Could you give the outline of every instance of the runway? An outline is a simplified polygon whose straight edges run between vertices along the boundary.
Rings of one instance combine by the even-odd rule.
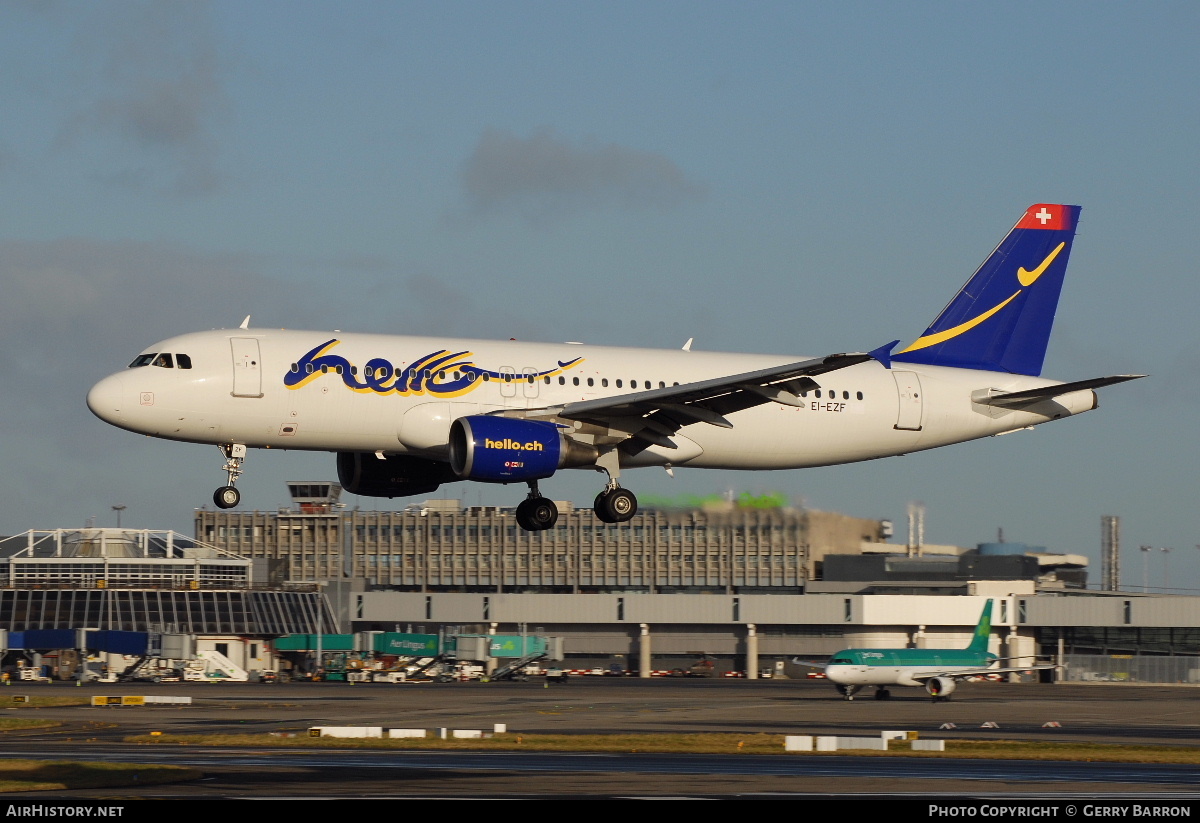
[[[123,737],[155,730],[174,733],[302,731],[313,725],[380,725],[388,727],[486,728],[497,722],[523,733],[700,732],[869,734],[886,728],[918,731],[924,737],[1152,742],[1161,745],[1200,746],[1200,690],[1158,687],[966,684],[949,703],[932,703],[916,691],[889,701],[841,701],[825,684],[791,681],[643,681],[594,679],[546,689],[541,683],[476,683],[411,686],[324,684],[158,684],[153,694],[190,694],[196,703],[184,708],[86,707],[37,710],[38,716],[62,720],[62,729],[6,737],[0,755],[162,762],[192,765],[206,771],[202,783],[140,789],[138,796],[208,796],[375,797],[418,794],[619,796],[629,793],[716,796],[768,793],[1070,793],[1193,794],[1195,766],[922,759],[902,757],[488,753],[233,749],[127,746]],[[103,686],[89,688],[109,694],[146,693],[146,687]],[[42,687],[31,694],[63,694],[62,688]],[[978,728],[985,720],[999,724],[998,731]],[[942,723],[955,723],[956,729],[938,731]],[[1041,728],[1050,719],[1062,728]]]

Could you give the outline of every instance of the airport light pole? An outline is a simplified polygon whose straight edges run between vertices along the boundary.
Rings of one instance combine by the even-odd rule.
[[[1143,593],[1148,593],[1148,554],[1152,551],[1152,547],[1147,545],[1143,545],[1139,547],[1143,558]]]
[[[117,513],[117,523],[116,525],[118,529],[121,527],[121,515],[123,511],[128,507],[122,504],[118,504],[110,507]]]

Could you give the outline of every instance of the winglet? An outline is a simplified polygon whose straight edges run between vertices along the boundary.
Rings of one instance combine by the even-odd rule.
[[[240,329],[248,329],[250,320],[250,315],[247,315],[239,326]]]
[[[892,351],[901,340],[896,339],[890,343],[869,352],[868,355],[882,364],[887,369],[891,370],[892,355]]]

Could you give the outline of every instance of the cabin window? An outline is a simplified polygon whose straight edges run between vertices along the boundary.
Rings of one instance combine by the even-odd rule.
[[[574,376],[573,381],[573,385],[575,386],[579,386],[580,382],[579,378]]]
[[[601,386],[604,387],[608,387],[608,382],[607,378],[602,378],[601,382]]]
[[[559,385],[565,385],[567,379],[563,376],[559,376],[558,381]]]
[[[661,389],[666,388],[666,385],[664,381],[659,381],[659,388]]]
[[[842,393],[844,401],[849,399],[849,392],[844,390]]]
[[[622,388],[622,380],[618,378],[615,382],[616,389],[617,388]]]
[[[856,394],[858,400],[860,400],[860,401],[864,399],[863,393],[859,390]]]
[[[588,379],[587,377],[587,385],[590,387],[594,386],[594,379],[589,377]]]
[[[484,373],[482,377],[485,382],[490,382],[490,378],[489,374],[485,373]]]
[[[299,373],[300,369],[298,363],[292,363],[290,369],[291,373]]]
[[[314,374],[314,366],[311,362],[305,365],[305,369],[306,373],[310,374]]]

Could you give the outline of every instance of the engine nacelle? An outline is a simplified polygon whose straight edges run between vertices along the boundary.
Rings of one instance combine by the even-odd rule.
[[[336,457],[339,482],[350,493],[373,497],[403,497],[434,492],[442,483],[455,481],[459,479],[446,463],[405,455],[390,456],[380,461],[373,453],[339,452]]]
[[[490,482],[515,482],[550,478],[559,468],[588,464],[595,461],[597,454],[595,448],[571,441],[559,425],[549,422],[485,415],[475,415],[456,419],[451,425],[449,441],[450,467],[459,478]]]
[[[944,677],[934,677],[926,681],[925,686],[926,690],[931,697],[938,698],[944,698],[953,693],[958,682],[952,678]]]

